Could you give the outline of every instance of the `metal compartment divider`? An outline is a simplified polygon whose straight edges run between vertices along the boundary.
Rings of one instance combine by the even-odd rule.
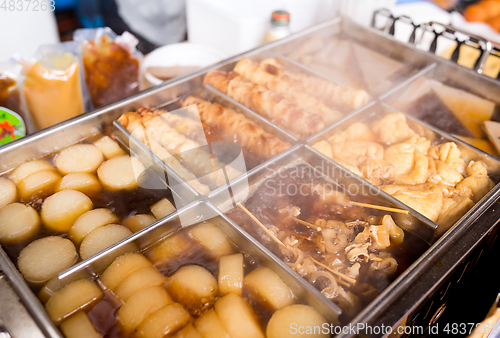
[[[106,260],[111,253],[115,253],[130,243],[137,241],[142,249],[148,247],[161,238],[166,236],[175,229],[166,226],[183,212],[183,222],[184,226],[188,226],[194,223],[199,222],[208,215],[201,214],[195,217],[194,210],[200,211],[199,207],[202,201],[195,201],[182,209],[178,210],[164,218],[118,242],[89,258],[74,265],[68,269],[58,274],[58,279],[62,281],[67,280],[74,274],[85,271],[92,275],[101,273],[105,267]]]
[[[462,152],[466,152],[470,159],[477,160],[483,160],[496,181],[494,188],[490,191],[451,227],[460,228],[470,220],[474,219],[477,215],[483,204],[491,204],[494,200],[500,196],[500,160],[493,156],[473,146],[422,121],[416,119],[404,113],[403,113],[408,121],[415,123],[427,129],[445,141],[454,141]],[[381,117],[387,114],[387,110],[397,112],[394,108],[384,103],[376,103],[369,106],[330,128],[321,134],[309,140],[308,145],[312,147],[317,142],[325,139],[336,133],[344,130],[350,125],[356,121],[364,121],[371,120],[376,116]],[[415,211],[418,215],[437,227],[437,224],[426,217]],[[387,198],[396,200],[395,198],[384,192],[382,192]],[[372,185],[370,182],[366,181],[366,183]],[[328,159],[325,155],[324,159]],[[334,160],[330,159],[329,160],[334,162]],[[313,151],[317,152],[314,148]]]
[[[259,114],[246,107],[220,91],[210,85],[206,85],[206,89],[210,92],[217,98],[219,98],[226,102],[230,103],[233,109],[237,110],[238,112],[242,112],[245,116],[258,124],[265,130],[267,131],[271,128],[277,131],[287,139],[286,141],[293,144],[301,141],[298,138],[294,136],[280,127],[275,125],[271,122],[266,119]]]
[[[359,42],[371,49],[380,50],[387,56],[393,59],[403,62],[406,66],[404,71],[396,77],[401,77],[386,90],[375,95],[370,92],[371,97],[379,97],[387,92],[430,65],[440,58],[432,54],[427,55],[413,46],[401,42],[393,39],[388,39],[384,33],[376,30],[368,30],[364,27],[347,19],[345,19],[336,25],[341,27],[332,27],[324,28],[324,32],[315,34],[312,32],[306,35],[299,36],[295,41],[289,42],[285,42],[280,48],[276,48],[276,55],[290,59],[286,54],[295,49],[300,47],[300,45],[306,43],[308,38],[321,37],[335,38],[337,34],[341,38],[355,42]],[[338,83],[343,82],[328,76],[326,78]],[[292,59],[297,64],[302,64]],[[312,67],[304,65],[309,69]],[[321,75],[321,72],[316,73]]]
[[[370,184],[357,176],[351,173],[333,161],[326,158],[307,145],[296,146],[293,153],[291,152],[268,164],[268,167],[263,167],[249,175],[249,182],[251,191],[255,190],[264,180],[275,175],[282,170],[297,164],[306,164],[318,170],[317,167],[325,168],[318,163],[326,164],[326,168],[327,174],[320,172],[326,178],[335,182],[353,182],[361,186],[365,186],[369,192],[373,190],[379,192],[369,196],[377,200],[378,204],[402,209],[410,211],[408,218],[412,218],[414,223],[423,227],[428,226],[433,233],[433,223],[410,208],[397,200],[379,190],[379,188]],[[416,276],[420,274],[421,265],[431,253],[429,248],[399,276],[391,283],[386,288],[386,289],[351,321],[349,325],[356,326],[359,324],[369,322],[370,314],[372,314],[379,308],[395,303],[399,304],[399,310],[410,305],[404,302],[404,300],[398,300],[398,295],[408,291],[409,281]],[[220,192],[213,192],[209,195],[211,204],[223,213],[224,213],[236,207],[231,200],[219,199]],[[224,216],[249,237],[254,238],[244,230],[235,221],[230,219],[228,216]],[[341,179],[333,177],[333,172],[341,174]],[[289,268],[292,274],[298,278],[302,278],[294,271]],[[320,294],[324,301],[330,302],[326,297]],[[384,325],[394,325],[395,321],[389,324],[385,320]],[[282,261],[277,256],[276,259]]]
[[[417,79],[424,76],[430,72],[437,67],[437,63],[433,63],[418,73],[408,79],[392,89],[378,98],[378,102],[383,101],[388,97],[390,97],[401,90],[406,87],[411,83],[412,83]]]
[[[339,85],[349,86],[345,83],[342,83],[342,81],[338,79],[333,79],[327,75],[323,74],[322,73],[296,61],[284,55],[280,54],[279,57],[280,58],[285,61],[294,66],[310,73],[315,76],[319,77],[331,82],[341,84]],[[374,98],[370,95],[370,99],[369,103],[371,103],[372,102]]]
[[[420,229],[416,229],[412,227],[404,226],[406,230],[413,232],[419,236],[428,243],[432,244],[435,240],[434,232],[438,225],[417,211],[408,206],[387,193],[379,188],[378,186],[374,185],[361,177],[359,177],[353,173],[350,174],[357,177],[359,180],[368,186],[378,195],[383,196],[387,200],[391,202],[394,206],[400,209],[407,209],[414,217],[427,226]],[[311,146],[307,145],[305,147],[310,151],[314,153],[325,161],[333,163],[337,166],[348,172],[351,172],[340,164],[322,154]],[[400,216],[396,218],[402,218]]]
[[[2,247],[0,247],[0,266],[3,272],[8,278],[11,283],[12,288],[14,289],[21,300],[45,336],[52,338],[64,338],[45,311],[43,306],[38,298],[33,293],[25,281],[23,276],[19,273],[13,263],[9,259]]]
[[[144,252],[156,243],[169,237],[182,229],[190,227],[204,220],[211,219],[211,222],[221,228],[228,238],[241,249],[249,253],[254,257],[259,259],[279,275],[291,289],[297,298],[316,308],[330,323],[337,324],[341,310],[334,304],[327,300],[320,297],[320,293],[301,278],[290,273],[290,268],[280,260],[273,255],[263,246],[220,212],[217,208],[210,203],[197,201],[157,222],[126,239],[121,241],[87,260],[82,264],[77,265],[59,274],[60,284],[65,285],[65,281],[72,281],[73,275],[88,271],[93,277],[102,272],[110,262],[109,256],[116,257],[127,244],[136,241],[139,246],[139,252]],[[91,269],[97,265],[98,270]]]
[[[168,166],[155,154],[145,145],[141,142],[117,121],[113,121],[113,128],[115,135],[121,143],[128,145],[134,155],[138,157],[145,167],[152,170],[162,182],[168,186],[177,193],[180,199],[175,199],[177,209],[181,209],[177,205],[182,207],[196,200],[200,195],[197,191],[186,182],[173,170]],[[159,188],[153,186],[149,188],[157,189]]]
[[[238,191],[235,191],[234,187],[241,187],[242,184],[248,184],[248,178],[267,167],[271,164],[277,161],[280,161],[284,158],[297,151],[301,146],[300,144],[297,144],[277,155],[271,161],[267,161],[256,167],[250,170],[245,174],[235,179],[230,182],[231,191],[230,193],[227,186],[222,186],[212,191],[207,195],[206,200],[211,202],[212,204],[217,205],[231,203],[241,200],[247,192],[241,190],[239,196],[234,196],[238,194]]]
[[[338,325],[338,317],[342,311],[338,306],[325,298],[321,294],[318,290],[313,287],[302,278],[294,273],[292,269],[281,260],[274,255],[264,246],[245,231],[238,225],[221,212],[219,209],[209,202],[206,205],[219,215],[221,222],[216,222],[219,226],[224,222],[231,227],[231,231],[225,231],[226,235],[229,233],[229,239],[237,233],[238,237],[244,238],[248,247],[254,247],[253,254],[264,255],[269,261],[270,267],[291,287],[293,292],[300,297],[304,297],[307,301],[307,304],[315,308],[332,324]],[[229,230],[228,225],[223,229]]]
[[[384,192],[378,187],[370,183],[346,169],[339,164],[321,154],[311,147],[307,145],[298,145],[292,150],[248,174],[247,181],[248,179],[251,191],[259,184],[256,182],[259,178],[263,179],[271,174],[265,175],[266,172],[277,173],[276,168],[285,167],[302,159],[316,170],[319,166],[322,170],[326,164],[328,174],[320,173],[325,177],[338,183],[339,177],[332,177],[333,173],[340,174],[340,178],[343,178],[342,187],[346,181],[347,183],[362,186],[363,196],[369,196],[377,200],[377,202],[388,206],[410,211],[408,215],[394,215],[401,223],[406,225],[406,230],[414,233],[428,243],[432,245],[434,233],[436,227],[435,223],[429,220],[408,206]],[[209,196],[209,201],[224,212],[235,206],[231,199],[223,198],[219,198],[224,194],[220,191],[213,191]]]

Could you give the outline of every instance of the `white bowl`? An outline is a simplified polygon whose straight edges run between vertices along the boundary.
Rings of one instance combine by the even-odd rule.
[[[177,66],[190,67],[204,67],[222,60],[228,56],[226,54],[209,46],[199,44],[187,43],[178,43],[164,46],[156,49],[147,55],[142,62],[142,72],[146,80],[154,85],[162,84],[163,80],[156,77],[145,71],[150,67],[156,66],[161,67],[173,67]]]

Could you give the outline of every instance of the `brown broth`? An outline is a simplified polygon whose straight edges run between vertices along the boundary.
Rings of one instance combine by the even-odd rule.
[[[303,188],[304,192],[311,193],[307,196],[280,194],[274,194],[279,186],[294,185],[301,186],[327,182],[323,179],[307,176],[304,164],[288,169],[264,181],[253,191],[251,196],[244,202],[245,207],[267,227],[276,226],[282,231],[306,240],[299,245],[301,249],[320,262],[324,258],[314,242],[310,241],[316,231],[309,227],[284,218],[279,214],[279,210],[286,207],[297,206],[301,208],[301,213],[297,218],[312,223],[319,218],[327,220],[339,220],[345,222],[360,220],[365,220],[368,215],[383,216],[385,212],[354,206],[348,206],[332,203],[326,203],[319,201],[319,195]],[[346,289],[359,296],[363,309],[405,270],[428,248],[428,244],[412,233],[405,231],[403,243],[396,246],[391,246],[383,250],[393,256],[398,263],[397,271],[391,275],[387,275],[376,272],[372,274],[368,273],[368,265],[362,265],[356,284]],[[276,243],[269,240],[267,235],[239,208],[235,208],[226,214],[245,230],[264,244],[277,256],[285,261],[287,260]],[[344,324],[352,318],[343,314],[340,319]],[[370,203],[367,199],[357,196],[353,200]],[[292,175],[292,171],[297,170],[305,175]],[[314,285],[320,290],[319,285]]]
[[[100,194],[96,196],[87,196],[93,201],[93,209],[100,208],[106,208],[112,211],[121,221],[130,216],[137,214],[150,214],[150,206],[161,199],[166,198],[173,202],[172,192],[168,189],[147,189],[140,187],[132,190],[111,191],[104,188]],[[39,229],[37,233],[27,240],[12,244],[2,244],[2,246],[13,263],[17,265],[17,260],[21,251],[29,244],[38,239],[49,236],[56,236],[67,237],[67,233],[61,233],[48,229],[42,225]],[[34,198],[24,204],[31,205],[39,214],[45,198]],[[48,156],[43,159],[55,166],[55,160],[57,153]],[[100,134],[81,142],[84,143],[92,143],[104,135]],[[32,286],[37,292],[40,286]],[[47,197],[53,194],[52,191]],[[150,173],[146,175],[154,175]]]
[[[154,267],[166,277],[170,277],[180,268],[187,265],[198,265],[206,268],[217,280],[218,272],[218,259],[205,249],[195,240],[189,235],[189,228],[176,232],[173,236],[181,236],[188,241],[184,251],[185,254],[168,260],[155,263]],[[121,305],[121,301],[114,295],[112,291],[105,290],[105,295],[103,299],[95,305],[88,313],[89,318],[96,329],[106,338],[123,338],[133,336],[133,334],[127,335],[120,327],[116,319],[116,314]],[[251,307],[264,333],[267,322],[275,311],[261,299],[255,292],[244,286],[242,296]],[[260,265],[249,253],[239,250],[233,243],[234,253],[242,253],[244,258],[244,274],[245,276]],[[200,308],[196,308],[184,307],[191,315],[194,320],[213,307],[213,302],[208,305]],[[221,296],[220,294],[215,297],[215,303]],[[145,252],[146,258],[148,253],[153,247]],[[102,284],[101,288],[106,288]]]

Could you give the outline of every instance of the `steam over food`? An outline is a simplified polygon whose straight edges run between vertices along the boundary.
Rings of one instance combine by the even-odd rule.
[[[383,190],[411,207],[439,225],[435,235],[442,235],[495,185],[488,176],[488,166],[482,161],[469,160],[462,152],[455,142],[438,143],[425,134],[419,133],[419,129],[410,127],[404,115],[400,113],[392,113],[370,123],[356,122],[345,130],[317,143],[312,147],[331,158],[356,174],[379,186]]]
[[[322,294],[340,307],[347,318],[351,318],[374,299],[402,271],[399,265],[406,266],[413,255],[417,255],[427,246],[413,236],[408,237],[407,233],[400,227],[392,216],[384,211],[364,208],[351,203],[351,199],[341,191],[339,185],[334,184],[325,178],[318,178],[309,165],[300,164],[288,168],[284,168],[274,175],[260,181],[244,204],[245,208],[262,224],[263,229],[238,206],[227,215],[267,247],[299,275],[316,287]],[[258,267],[244,277],[244,288],[256,294],[270,307],[276,310],[284,309],[295,303],[293,295],[274,271],[265,267]],[[359,194],[351,197],[354,202],[370,203],[367,197]],[[301,193],[289,194],[284,193],[289,186]]]

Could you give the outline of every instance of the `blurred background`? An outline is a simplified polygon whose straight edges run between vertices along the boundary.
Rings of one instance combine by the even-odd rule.
[[[0,29],[3,44],[0,50],[0,105],[18,113],[26,126],[25,134],[39,130],[175,77],[249,50],[267,42],[281,38],[342,14],[361,25],[370,26],[375,9],[387,8],[394,17],[409,16],[414,25],[435,21],[500,43],[500,0],[238,0],[54,0],[32,1],[4,2],[0,7]],[[458,63],[464,66],[474,64],[478,50],[461,51]],[[441,42],[436,53],[448,59],[452,57],[456,44],[447,45]],[[53,100],[62,97],[64,93],[74,93],[71,100],[59,100],[58,110],[53,108]],[[500,63],[486,66],[490,77],[497,77]],[[404,30],[397,29],[394,37],[404,42],[409,42]],[[61,76],[62,81],[51,81]],[[98,78],[107,80],[99,84]]]
[[[393,8],[396,13],[410,14],[413,20],[439,20],[460,25],[465,24],[453,18],[452,13],[462,14],[464,21],[486,23],[482,29],[498,40],[498,36],[490,34],[500,29],[500,0],[435,0],[431,1],[399,0],[244,0],[236,1],[222,0],[54,0],[55,10],[40,12],[26,11],[22,12],[8,11],[2,13],[0,28],[3,33],[8,26],[8,33],[1,37],[8,42],[0,52],[0,60],[9,59],[15,52],[28,56],[34,53],[40,44],[72,40],[74,31],[80,28],[110,27],[118,35],[128,30],[139,39],[138,49],[143,53],[148,53],[160,46],[186,41],[208,45],[230,54],[242,52],[259,44],[262,40],[271,18],[272,11],[276,9],[287,10],[290,14],[290,31],[296,32],[342,13],[363,24],[369,24],[373,10],[382,7]],[[473,25],[467,27],[473,30],[478,29]]]

